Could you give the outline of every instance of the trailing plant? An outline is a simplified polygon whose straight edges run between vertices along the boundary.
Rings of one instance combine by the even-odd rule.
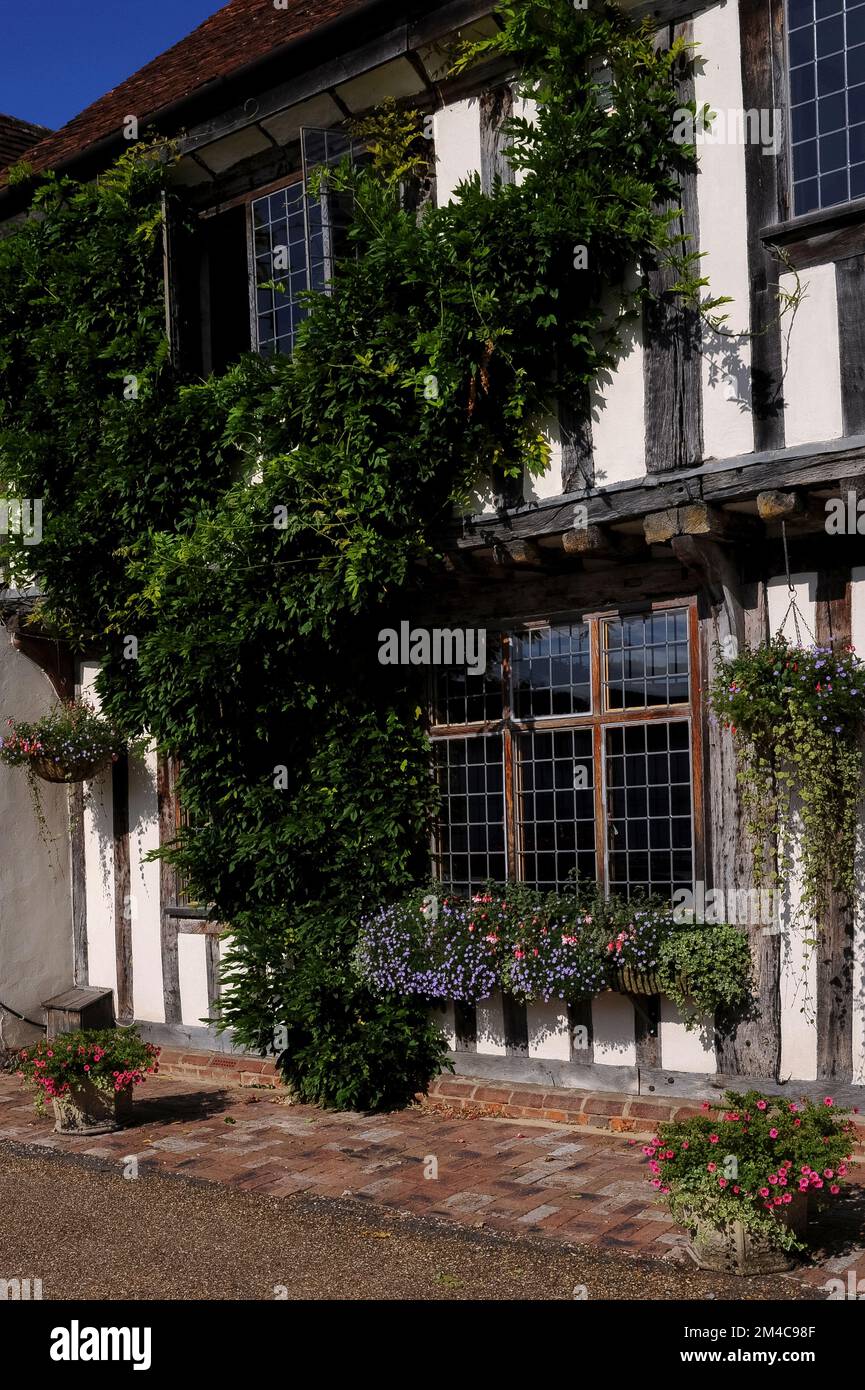
[[[439,884],[417,889],[388,905],[380,906],[363,919],[354,964],[365,984],[378,995],[476,1001],[487,997],[495,987],[524,1002],[536,999],[576,1002],[608,989],[634,990],[642,977],[675,1000],[687,1029],[699,1027],[718,1007],[733,1012],[744,1009],[751,996],[751,962],[747,934],[731,924],[685,929],[675,922],[671,907],[652,899],[628,901],[614,894],[606,899],[596,884],[578,884],[560,894],[539,892],[524,884],[489,884],[469,899],[444,891]]]
[[[753,998],[753,965],[747,931],[737,925],[722,923],[688,927],[677,925],[659,942],[657,976],[662,990],[678,1008],[686,1028],[690,1031],[702,1026],[706,1016],[712,1017],[721,1009],[727,1018],[743,1014]]]
[[[762,645],[745,649],[732,659],[719,661],[711,692],[713,714],[733,733],[740,762],[739,779],[753,842],[755,881],[786,881],[797,867],[801,886],[799,916],[816,927],[825,911],[832,888],[851,897],[855,891],[854,863],[862,756],[862,732],[865,721],[865,665],[849,645],[836,650],[831,647],[791,645],[782,634]]]
[[[370,991],[352,966],[364,906],[396,897],[424,875],[434,796],[416,672],[379,665],[376,632],[413,611],[420,564],[436,574],[437,534],[481,478],[541,473],[549,462],[544,423],[559,399],[587,404],[592,387],[620,359],[624,327],[638,316],[648,289],[633,269],[673,254],[679,245],[668,210],[695,150],[673,138],[685,45],[664,52],[614,9],[590,15],[566,0],[521,0],[501,7],[502,30],[460,61],[505,56],[540,103],[536,119],[512,122],[512,156],[521,180],[483,191],[478,176],[463,180],[450,202],[416,216],[402,196],[422,149],[421,119],[380,121],[371,166],[328,172],[329,185],[353,198],[352,254],[337,264],[330,294],[311,297],[292,359],[245,356],[225,374],[202,382],[182,377],[168,359],[162,296],[162,207],[183,216],[168,178],[171,151],[135,148],[92,185],[51,177],[36,188],[32,216],[0,243],[0,475],[10,495],[43,499],[43,542],[27,549],[8,538],[6,567],[40,582],[46,619],[80,649],[97,643],[105,654],[98,686],[106,714],[132,735],[146,730],[181,763],[180,792],[189,817],[170,853],[197,897],[212,904],[231,935],[219,1021],[247,1048],[279,1050],[285,1076],[305,1098],[363,1107],[410,1095],[438,1067],[442,1044],[421,1000]],[[606,58],[616,81],[613,107],[598,100],[598,58]],[[125,657],[128,635],[136,637],[138,660]]]
[[[135,1030],[128,1027],[102,1030],[79,1030],[40,1040],[37,1044],[18,1053],[17,1073],[34,1094],[36,1110],[43,1112],[49,1100],[59,1099],[89,1082],[104,1095],[109,1096],[133,1090],[158,1070],[159,1047],[143,1041]]]
[[[813,1194],[831,1198],[837,1197],[849,1175],[854,1130],[847,1111],[836,1106],[829,1095],[819,1104],[808,1099],[792,1102],[751,1090],[745,1093],[726,1091],[724,1111],[713,1115],[708,1102],[703,1103],[704,1114],[659,1125],[657,1136],[644,1146],[653,1188],[665,1198],[675,1219],[690,1230],[701,1220],[721,1228],[740,1221],[749,1231],[786,1250],[804,1248],[794,1232],[776,1218],[796,1195]]]

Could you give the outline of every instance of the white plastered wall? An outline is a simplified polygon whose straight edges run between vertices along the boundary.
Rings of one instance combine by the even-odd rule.
[[[803,296],[794,314],[789,312],[782,318],[782,347],[786,367],[783,390],[785,409],[785,441],[788,446],[830,440],[843,435],[843,422],[840,377],[839,338],[835,267],[833,263],[803,270],[798,279]],[[792,295],[797,287],[795,274],[781,276],[781,287]]]
[[[0,856],[0,999],[11,1008],[41,1024],[43,1001],[73,985],[73,955],[68,797],[67,787],[38,782],[48,841],[43,840],[24,769],[0,766],[0,825],[2,829],[2,852]],[[0,626],[0,736],[5,731],[7,718],[32,722],[47,712],[57,698],[44,672],[11,645],[6,629]],[[0,1008],[0,1046],[15,1048],[37,1039],[38,1031]]]
[[[793,917],[800,903],[801,881],[795,863],[789,883],[782,886],[781,984],[781,1076],[805,1080],[817,1079],[817,1038],[814,1018],[816,1007],[816,952],[805,940],[813,935],[813,928],[794,924]],[[773,578],[767,586],[769,624],[772,635],[782,632],[794,643],[796,639],[793,613],[789,611],[790,599],[786,576]],[[815,629],[816,601],[816,575],[811,572],[791,575],[796,604],[806,626],[804,631],[800,620],[801,641],[808,643]]]
[[[135,1018],[155,1022],[165,1022],[161,948],[160,870],[158,861],[147,861],[148,854],[159,847],[157,781],[157,755],[151,747],[142,759],[130,759],[129,777],[130,880],[134,1007]]]
[[[89,985],[113,989],[115,1012],[117,1007],[116,941],[114,892],[112,772],[110,766],[86,784],[84,819],[88,974]],[[94,708],[99,708],[99,699],[94,686],[99,667],[97,662],[85,662],[81,671],[81,694],[89,699]]]
[[[623,353],[615,370],[604,375],[592,391],[592,433],[596,484],[602,486],[645,476],[645,412],[643,331],[641,322],[621,326]]]
[[[209,1013],[206,955],[207,937],[202,933],[182,933],[178,934],[178,963],[182,1021],[184,1025],[202,1026]]]
[[[733,303],[716,312],[729,314],[728,330],[742,332],[749,330],[749,289],[744,144],[715,142],[699,145],[700,174],[697,181],[701,260],[699,274],[709,277],[708,295],[732,297]],[[747,339],[726,337],[706,330],[703,341],[702,398],[704,453],[706,458],[724,458],[753,451],[750,383],[750,346]],[[695,94],[698,110],[706,103],[716,112],[741,111],[743,105],[740,54],[738,4],[725,2],[693,17],[694,38],[704,65],[695,78]]]

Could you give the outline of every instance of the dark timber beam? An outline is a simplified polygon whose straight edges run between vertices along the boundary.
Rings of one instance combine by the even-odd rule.
[[[133,964],[132,955],[132,914],[129,835],[129,758],[124,754],[112,766],[113,865],[114,869],[114,907],[117,985],[117,1019],[122,1024],[130,1024],[134,1019]]]
[[[755,447],[776,449],[784,444],[783,379],[784,371],[778,297],[780,262],[759,236],[762,228],[786,216],[785,152],[771,152],[756,142],[745,143],[747,242],[750,289],[750,317],[751,389]],[[786,66],[783,55],[783,0],[742,0],[739,6],[743,110],[772,110],[785,107]]]
[[[73,985],[87,986],[89,982],[88,961],[86,882],[85,834],[84,823],[84,788],[82,783],[76,783],[69,786],[69,803],[71,854],[71,888],[73,943]]]
[[[830,885],[826,907],[817,924],[817,975],[816,992],[817,1076],[829,1080],[852,1081],[852,1025],[854,1002],[854,941],[853,904],[847,895],[838,893]],[[815,636],[819,644],[839,649],[851,642],[851,596],[849,571],[822,572],[818,577],[815,620]]]
[[[651,297],[645,302],[643,314],[643,366],[645,409],[645,460],[648,473],[665,472],[697,463],[702,454],[701,324],[698,313],[671,290],[681,277],[679,269],[661,259],[661,263],[648,269],[647,280]],[[660,206],[662,211],[676,215],[670,231],[684,238],[683,250],[699,250],[699,224],[697,190],[697,159],[690,168],[677,171],[678,195]],[[692,65],[682,64],[677,79],[680,107],[685,107],[695,100],[695,85]],[[693,25],[685,22],[664,31],[663,46],[669,37],[693,43]]]
[[[838,314],[839,348],[843,426],[845,435],[865,430],[865,312],[865,255],[857,255],[836,263],[836,294]]]
[[[580,524],[610,525],[642,518],[652,513],[701,501],[721,506],[728,503],[755,499],[762,492],[773,489],[836,487],[841,479],[852,478],[865,483],[865,434],[842,440],[778,450],[769,450],[705,464],[673,474],[638,477],[631,481],[585,492],[577,499],[564,495],[509,510],[505,519],[479,514],[462,522],[465,534],[450,539],[460,549],[470,550],[489,545],[493,539],[512,539],[560,535],[574,528],[576,505],[582,508]]]
[[[177,881],[175,869],[163,858],[160,862],[161,946],[165,1019],[166,1024],[180,1024],[182,1020],[179,977],[179,966],[176,922],[166,910],[166,906],[177,901]],[[160,753],[157,765],[157,782],[159,837],[160,847],[164,847],[176,840],[176,762]]]

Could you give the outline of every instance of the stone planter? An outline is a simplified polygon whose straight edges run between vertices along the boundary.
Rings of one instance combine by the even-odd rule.
[[[128,1089],[121,1092],[103,1093],[90,1081],[75,1083],[73,1088],[61,1098],[52,1100],[55,1117],[55,1132],[74,1135],[91,1135],[116,1131],[129,1122],[132,1109],[132,1095]]]
[[[748,1231],[741,1222],[734,1222],[726,1227],[718,1227],[707,1221],[696,1219],[688,1252],[701,1269],[743,1276],[787,1271],[795,1265],[796,1257],[773,1243],[767,1238]],[[789,1205],[777,1209],[775,1219],[801,1237],[807,1228],[808,1216],[808,1193],[796,1193]]]

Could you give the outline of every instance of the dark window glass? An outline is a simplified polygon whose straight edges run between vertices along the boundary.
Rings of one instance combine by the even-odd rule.
[[[434,765],[442,801],[434,851],[438,878],[460,892],[473,891],[488,878],[503,880],[507,870],[507,844],[514,838],[517,877],[544,890],[560,890],[574,878],[597,879],[598,808],[603,815],[609,889],[629,895],[639,888],[666,895],[693,882],[693,850],[690,721],[680,716],[618,723],[617,710],[687,705],[689,698],[689,610],[669,609],[640,615],[547,627],[511,635],[511,719],[507,718],[508,694],[501,686],[503,642],[488,634],[488,650],[494,654],[484,677],[472,677],[452,667],[434,673]],[[601,648],[602,710],[589,711],[592,651]],[[502,724],[492,732],[458,732],[457,726],[474,723]],[[521,726],[520,719],[538,721],[531,729]],[[542,721],[554,717],[559,721],[555,727]]]
[[[865,122],[865,4],[838,0],[787,0],[787,30],[790,101],[790,139],[792,151],[793,214],[797,215],[837,205],[862,195],[860,171],[850,172],[862,160],[859,148],[847,143],[847,130]]]
[[[475,737],[437,739],[434,743],[435,771],[441,799],[436,848],[437,878],[456,891],[468,894],[489,879],[504,880],[506,875],[503,743],[501,734]]]
[[[523,879],[547,891],[563,888],[575,874],[591,881],[596,878],[593,737],[591,729],[570,729],[545,732],[526,732],[517,736],[518,786],[518,825]]]
[[[444,726],[496,721],[502,718],[502,692],[501,641],[493,634],[487,633],[487,667],[482,675],[471,674],[465,667],[441,667],[436,669],[433,678],[433,724]]]
[[[591,708],[589,634],[588,625],[580,624],[546,627],[514,635],[512,639],[512,680],[514,716],[518,719],[534,719],[546,717],[588,713]]]
[[[686,610],[670,610],[643,617],[606,621],[601,628],[605,663],[605,707],[611,710],[673,704],[687,701],[689,693],[689,671]]]
[[[610,888],[629,896],[636,891],[657,893],[669,897],[680,887],[691,888],[693,880],[693,833],[691,803],[689,723],[682,721],[606,729],[608,871]]]

